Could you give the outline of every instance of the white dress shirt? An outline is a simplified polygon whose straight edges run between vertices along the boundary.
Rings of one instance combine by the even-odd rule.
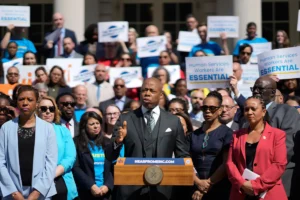
[[[75,132],[75,126],[73,118],[67,123],[69,123],[69,128],[72,138],[74,138]],[[65,120],[61,118],[61,124],[67,128],[66,124],[67,122],[66,120],[65,122]]]
[[[231,127],[233,123],[233,120],[229,122],[225,125],[229,128],[231,128]]]
[[[157,107],[153,108],[151,112],[153,117],[155,121],[155,126],[159,118],[160,114],[160,110],[159,106],[155,106]],[[142,111],[143,115],[149,110],[143,106],[142,107]],[[146,123],[147,125],[147,120],[144,115],[145,124]]]

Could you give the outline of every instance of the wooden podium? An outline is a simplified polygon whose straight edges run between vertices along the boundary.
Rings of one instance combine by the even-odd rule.
[[[194,184],[193,177],[194,172],[193,168],[193,164],[191,158],[118,158],[118,159],[114,168],[114,185],[154,185],[177,186],[190,186]]]

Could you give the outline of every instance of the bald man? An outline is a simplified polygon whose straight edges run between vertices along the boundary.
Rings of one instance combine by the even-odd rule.
[[[69,37],[71,38],[75,45],[76,48],[77,44],[77,41],[76,36],[74,31],[64,28],[64,18],[62,14],[60,13],[54,13],[52,19],[53,19],[52,23],[54,28],[53,31],[45,34],[45,39],[43,45],[43,52],[47,59],[48,58],[52,58],[57,57],[63,54],[64,54],[63,41],[64,38]]]
[[[75,100],[76,102],[75,110],[74,111],[75,119],[78,123],[79,122],[82,115],[86,112],[87,106],[86,104],[87,100],[87,88],[83,85],[78,85],[73,89],[73,93],[76,98]]]
[[[185,140],[182,126],[178,117],[159,108],[159,101],[163,94],[162,90],[162,86],[159,80],[155,78],[149,78],[144,81],[141,90],[141,107],[120,116],[115,128],[113,135],[113,140],[119,145],[117,149],[111,147],[111,148],[107,150],[106,155],[112,157],[113,160],[117,158],[122,145],[124,145],[125,153],[125,157],[152,158],[172,158],[173,153],[174,151],[175,157],[181,157],[179,158],[189,157],[188,146]],[[166,200],[171,198],[172,187],[164,186],[154,186],[150,187],[134,186],[119,186],[116,199],[122,200],[135,199],[145,199]],[[122,138],[119,127],[127,132],[126,137]],[[127,122],[127,126],[123,126],[125,121]],[[112,149],[115,149],[112,153]]]
[[[8,68],[6,76],[8,83],[9,84],[13,85],[18,83],[20,78],[20,76],[18,68],[14,66]]]
[[[114,104],[122,111],[125,109],[123,108],[127,106],[125,105],[129,105],[132,100],[133,99],[128,98],[126,95],[127,90],[125,82],[122,78],[117,78],[114,83],[113,89],[114,91],[115,96],[112,98],[106,101],[100,103],[99,108],[100,106],[100,110],[104,115],[106,110],[106,109],[109,105]]]
[[[252,89],[253,96],[258,96],[262,98],[265,104],[267,109],[267,113],[270,119],[269,122],[272,127],[278,128],[286,132],[286,141],[287,153],[288,165],[286,166],[286,170],[282,177],[282,181],[286,191],[288,197],[292,197],[294,193],[298,193],[296,185],[295,180],[292,181],[293,172],[295,167],[296,158],[300,156],[295,154],[294,147],[297,148],[300,144],[294,145],[294,139],[300,137],[300,119],[299,114],[296,109],[286,104],[277,104],[275,101],[275,97],[277,85],[273,79],[268,76],[264,76],[257,79]],[[244,110],[245,97],[237,91],[234,92],[239,93],[236,99],[236,101],[241,109]],[[248,123],[243,122],[242,125],[243,128],[248,127]]]
[[[152,56],[154,57],[149,57],[141,58],[140,60],[140,64],[142,68],[142,74],[145,79],[147,76],[147,71],[148,67],[158,67],[159,65],[159,56]],[[146,27],[145,32],[146,37],[159,36],[159,31],[157,27],[153,25],[150,25]]]

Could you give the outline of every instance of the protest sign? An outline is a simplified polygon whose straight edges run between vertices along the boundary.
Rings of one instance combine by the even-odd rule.
[[[243,69],[242,78],[244,84],[247,84],[254,85],[255,82],[259,77],[260,76],[259,73],[258,65],[256,64],[244,64],[246,65],[241,65],[242,69]]]
[[[155,36],[151,37],[147,37],[137,38],[138,56],[139,58],[148,57],[159,56],[160,52],[166,50],[166,36]]]
[[[95,81],[94,70],[96,65],[87,65],[79,67],[73,68],[70,71],[70,80],[68,84],[71,87],[76,87],[74,86],[90,83],[94,83]]]
[[[300,9],[298,12],[298,22],[297,31],[300,31]]]
[[[109,81],[113,86],[115,81],[118,78],[122,78],[125,82],[127,88],[134,88],[141,87],[143,82],[142,73],[141,67],[122,67],[120,68],[112,67],[109,69],[109,73],[110,81]]]
[[[12,24],[16,27],[30,27],[30,7],[28,6],[0,6],[0,26],[5,26],[5,27],[11,24]]]
[[[270,42],[266,42],[268,43],[251,43],[250,45],[252,46],[253,50],[252,55],[251,53],[250,63],[256,64],[257,62],[257,55],[265,52],[273,50],[272,49],[272,43]]]
[[[207,31],[208,37],[210,37],[219,38],[221,33],[225,33],[227,38],[235,38],[239,37],[239,18],[236,16],[208,16],[207,21],[208,22],[207,27]]]
[[[259,72],[260,76],[271,75],[276,75],[280,79],[287,79],[300,78],[300,47],[290,47],[292,48],[288,48],[278,49],[263,53],[258,55],[258,60]]]
[[[68,85],[71,81],[71,70],[76,70],[76,69],[81,67],[82,66],[83,58],[52,58],[46,60],[46,64],[48,69],[48,71],[50,71],[52,67],[56,65],[61,67],[64,71],[64,76],[67,83]]]
[[[13,93],[13,89],[19,84],[12,84],[14,85],[8,84],[0,84],[0,92],[1,92],[11,97],[12,98]]]
[[[180,66],[178,65],[169,65],[165,66],[162,66],[167,69],[170,75],[170,82],[168,83],[172,84],[175,84],[176,81],[181,78],[180,73]],[[149,67],[147,70],[147,77],[152,77],[153,73],[157,67]]]
[[[5,67],[18,66],[23,64],[23,58],[18,58],[13,60],[12,60],[8,62],[3,63],[3,67]]]
[[[99,22],[98,25],[98,39],[100,43],[111,42],[121,41],[126,42],[128,41],[128,22],[126,21],[113,21],[111,22]]]
[[[19,66],[15,66],[19,69],[20,80],[19,78],[19,83],[22,84],[26,84],[31,85],[33,81],[34,83],[35,77],[35,72],[36,68],[40,67],[42,65],[17,65]],[[4,74],[5,78],[7,74],[7,69],[11,66],[4,66]],[[4,83],[8,83],[6,77]]]
[[[211,56],[207,57],[186,57],[186,77],[188,89],[209,88],[225,88],[229,86],[229,77],[233,74],[232,61],[233,60],[232,56]]]
[[[197,45],[201,43],[201,40],[197,32],[196,33],[194,32],[185,31],[181,31],[179,32],[178,43],[179,41],[177,48],[178,51],[186,52],[190,52],[193,46]]]

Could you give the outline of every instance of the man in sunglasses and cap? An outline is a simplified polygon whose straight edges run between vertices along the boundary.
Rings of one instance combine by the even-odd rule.
[[[75,137],[79,135],[79,124],[76,122],[74,114],[74,109],[76,105],[75,96],[71,93],[61,93],[63,94],[59,94],[56,99],[56,102],[60,111],[61,111],[61,124],[70,130],[72,137]]]

